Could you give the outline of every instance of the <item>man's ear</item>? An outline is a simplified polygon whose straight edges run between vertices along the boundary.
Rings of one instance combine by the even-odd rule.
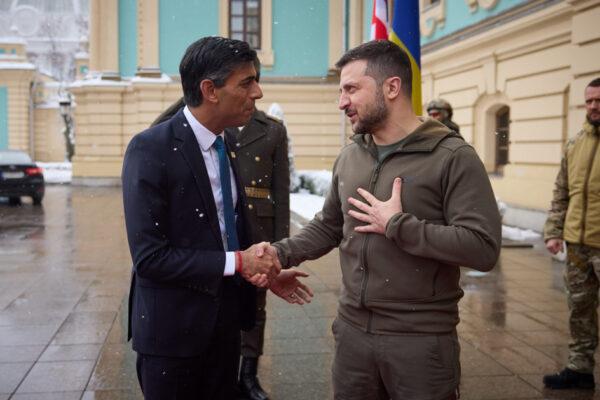
[[[385,96],[389,99],[394,99],[399,96],[402,92],[402,81],[400,77],[390,77],[384,81],[383,88],[383,92]]]
[[[205,79],[200,82],[199,89],[201,92],[203,101],[213,102],[218,102],[218,97],[216,93],[216,88],[213,81],[209,79]]]

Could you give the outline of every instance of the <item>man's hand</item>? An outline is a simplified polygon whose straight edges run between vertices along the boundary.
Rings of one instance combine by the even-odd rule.
[[[551,254],[555,255],[559,252],[562,252],[564,248],[563,240],[562,240],[558,238],[552,238],[548,240],[547,240],[545,244],[547,249]]]
[[[264,242],[253,246],[252,246],[244,251],[240,252],[241,256],[242,265],[240,273],[247,280],[256,285],[261,286],[259,282],[265,282],[260,275],[265,275],[269,281],[275,278],[279,274],[281,267],[278,259],[273,257],[267,253],[259,257],[256,255],[258,252],[257,247],[268,245],[268,243]],[[236,264],[236,269],[240,267]],[[259,277],[255,277],[258,273]]]
[[[385,234],[387,224],[391,217],[398,213],[402,212],[401,195],[401,190],[402,182],[401,178],[395,178],[393,183],[392,194],[389,200],[384,202],[379,200],[367,191],[361,188],[357,189],[358,193],[368,202],[368,204],[351,197],[348,200],[350,204],[362,211],[349,210],[349,215],[358,220],[368,224],[354,228],[357,232]]]
[[[274,260],[278,265],[281,270],[282,266],[278,256],[277,250],[275,247],[270,245],[270,243],[266,242],[262,242],[253,246],[256,250],[255,255],[258,257],[263,257],[265,254],[273,258]]]
[[[308,274],[294,269],[282,270],[275,280],[271,281],[269,287],[272,292],[289,303],[294,304],[299,304],[310,303],[313,293],[310,288],[299,281],[296,277],[307,277]]]

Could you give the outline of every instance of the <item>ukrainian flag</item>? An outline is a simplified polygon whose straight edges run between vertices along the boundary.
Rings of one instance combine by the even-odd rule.
[[[393,19],[389,39],[406,51],[410,58],[412,70],[412,102],[414,112],[418,115],[422,115],[421,84],[420,45],[419,16],[419,0],[394,0],[393,7]]]

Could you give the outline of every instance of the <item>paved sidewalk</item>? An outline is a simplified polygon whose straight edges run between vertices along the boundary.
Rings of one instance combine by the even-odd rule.
[[[16,208],[0,203],[0,399],[62,400],[79,399],[141,399],[135,374],[134,355],[125,340],[126,298],[129,282],[130,260],[124,231],[120,189],[49,186],[43,208],[37,208],[28,203]],[[541,375],[561,369],[567,357],[567,309],[562,287],[562,266],[550,259],[539,246],[532,249],[504,248],[498,267],[486,275],[463,270],[463,287],[466,293],[460,304],[462,321],[458,329],[461,341],[463,378],[462,400],[507,399],[600,399],[600,393],[571,391],[557,392],[542,390]],[[330,329],[336,311],[340,280],[337,251],[317,261],[308,263],[302,268],[311,274],[308,283],[316,293],[313,303],[304,307],[292,306],[275,297],[269,297],[265,349],[259,371],[261,381],[274,400],[331,399],[330,368],[334,346]]]

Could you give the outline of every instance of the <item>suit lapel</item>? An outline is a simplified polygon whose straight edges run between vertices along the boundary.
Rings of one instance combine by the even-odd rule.
[[[211,229],[216,238],[221,242],[222,240],[213,193],[201,150],[192,129],[184,115],[181,109],[173,118],[173,128],[175,137],[181,144],[182,154],[191,170],[199,192],[202,198],[206,208]]]

